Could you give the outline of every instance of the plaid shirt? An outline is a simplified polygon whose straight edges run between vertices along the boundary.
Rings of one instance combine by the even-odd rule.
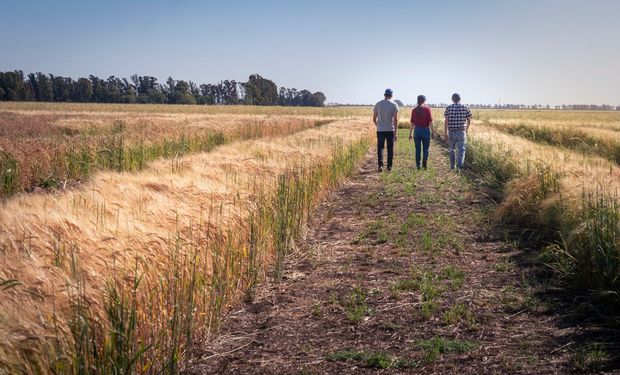
[[[448,122],[448,131],[461,131],[466,129],[466,120],[472,118],[472,113],[468,107],[459,103],[455,103],[457,104],[452,104],[447,107],[444,114],[445,117]]]

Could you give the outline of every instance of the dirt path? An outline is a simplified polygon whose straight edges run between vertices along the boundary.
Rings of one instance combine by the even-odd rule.
[[[449,171],[445,150],[433,143],[429,171],[414,171],[413,148],[404,138],[398,143],[395,167],[391,173],[376,173],[374,152],[370,154],[359,172],[321,204],[299,249],[289,258],[284,280],[278,283],[267,283],[259,288],[255,302],[244,305],[226,317],[219,337],[190,362],[188,373],[267,374],[454,373],[464,374],[511,373],[565,373],[569,368],[574,328],[561,328],[560,318],[548,312],[551,305],[536,298],[531,271],[518,264],[520,254],[488,220],[492,203],[465,178]]]

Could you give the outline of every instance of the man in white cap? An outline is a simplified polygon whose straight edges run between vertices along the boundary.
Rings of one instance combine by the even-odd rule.
[[[389,172],[392,167],[394,143],[397,139],[397,135],[398,113],[399,109],[397,104],[393,101],[392,102],[393,91],[389,88],[385,90],[384,99],[376,103],[373,110],[373,121],[377,128],[378,169],[379,172],[383,171],[383,148],[387,142],[387,168]]]

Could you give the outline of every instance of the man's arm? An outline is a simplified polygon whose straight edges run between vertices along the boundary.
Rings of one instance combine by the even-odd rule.
[[[446,139],[448,136],[448,117],[446,117],[448,116],[444,117],[444,132]]]
[[[398,140],[397,139],[398,127],[398,111],[396,111],[393,118],[394,124],[394,130],[395,128],[394,135],[394,141]]]
[[[466,123],[466,132],[468,132],[471,122],[471,118],[467,118]]]
[[[376,127],[377,125],[377,112],[375,109],[373,112],[373,122],[375,125]]]

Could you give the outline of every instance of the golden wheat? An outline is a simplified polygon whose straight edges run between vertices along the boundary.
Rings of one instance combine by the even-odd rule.
[[[97,320],[104,322],[104,304],[101,297],[109,280],[131,277],[138,261],[144,274],[142,294],[156,290],[160,278],[170,267],[170,250],[181,237],[185,248],[190,242],[194,249],[205,246],[210,237],[204,233],[217,230],[225,233],[240,231],[245,234],[248,217],[260,196],[272,195],[279,179],[287,169],[323,164],[339,148],[365,139],[369,133],[369,121],[343,120],[317,129],[308,130],[282,138],[253,140],[225,145],[210,153],[195,154],[172,160],[160,160],[138,173],[100,173],[80,189],[58,194],[20,195],[3,203],[0,216],[0,255],[2,259],[0,278],[20,284],[5,291],[0,307],[0,363],[12,368],[20,368],[25,363],[44,363],[50,360],[45,357],[54,347],[52,338],[60,331],[65,338],[70,331],[70,305],[77,292],[74,263],[79,263],[80,274],[84,276],[83,285],[84,298]],[[154,319],[153,324],[166,325],[166,307],[152,307],[153,299],[150,295],[139,312],[146,319]],[[206,261],[203,277],[208,279],[215,259]],[[240,285],[229,285],[227,293],[235,293]],[[261,261],[270,262],[274,255],[267,254]],[[244,253],[248,249],[235,249]]]

